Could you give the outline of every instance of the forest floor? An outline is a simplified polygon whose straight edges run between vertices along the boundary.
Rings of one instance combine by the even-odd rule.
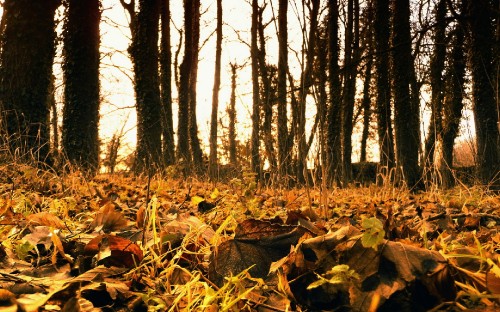
[[[210,183],[195,179],[152,179],[112,175],[100,175],[88,181],[77,172],[60,176],[23,165],[1,165],[0,173],[0,311],[464,311],[497,311],[500,307],[500,197],[477,187],[460,187],[447,191],[436,190],[415,194],[396,188],[375,186],[345,189],[258,187],[250,174],[224,183]]]

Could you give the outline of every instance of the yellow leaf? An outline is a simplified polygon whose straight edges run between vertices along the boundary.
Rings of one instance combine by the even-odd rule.
[[[211,194],[210,196],[212,200],[213,199],[214,200],[218,198],[219,194],[219,191],[216,187]]]
[[[191,199],[191,203],[194,205],[198,205],[200,202],[204,201],[204,198],[203,198],[199,196],[193,196]]]

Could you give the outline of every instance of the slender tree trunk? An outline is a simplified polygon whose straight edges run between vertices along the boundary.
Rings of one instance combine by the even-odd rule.
[[[217,135],[218,131],[217,127],[218,123],[217,118],[218,120],[219,92],[220,88],[221,64],[222,40],[222,0],[217,0],[217,9],[216,50],[215,62],[214,79],[212,98],[211,126],[210,129],[210,155],[209,157],[210,175],[213,180],[216,176],[217,170]]]
[[[424,166],[432,167],[434,163],[434,155],[436,139],[440,134],[442,130],[442,110],[444,94],[444,86],[442,74],[444,67],[446,56],[446,39],[445,35],[446,25],[445,19],[446,13],[446,0],[440,0],[436,8],[436,25],[434,35],[434,52],[430,64],[430,81],[432,94],[431,99],[431,115],[428,133],[425,143],[424,152]]]
[[[345,187],[351,181],[352,177],[351,158],[352,148],[353,117],[356,88],[356,82],[359,47],[359,0],[348,0],[347,23],[345,33],[344,75],[344,83],[342,105],[342,142],[342,157],[343,161],[342,172],[342,180]]]
[[[55,97],[55,77],[56,76],[52,75],[49,88],[48,102],[49,108],[51,112],[51,119],[50,121],[53,135],[52,136],[52,149],[56,152],[58,152],[59,148],[59,139],[58,118],[57,105]]]
[[[260,160],[260,140],[259,136],[260,128],[260,99],[258,63],[258,54],[259,54],[257,42],[258,28],[258,19],[259,9],[257,0],[252,0],[252,14],[251,37],[251,52],[252,74],[253,97],[252,120],[251,150],[251,163],[252,169],[257,175],[260,180],[261,167]]]
[[[363,125],[361,141],[360,156],[360,162],[367,162],[367,145],[370,129],[370,123],[372,112],[371,89],[372,79],[374,42],[373,37],[373,28],[372,24],[374,15],[373,3],[369,2],[363,13],[363,22],[364,28],[360,38],[360,42],[365,55],[365,70],[363,88],[363,96],[361,104],[363,111]]]
[[[391,97],[391,91],[389,71],[389,37],[390,33],[389,22],[389,0],[376,0],[375,5],[374,34],[375,52],[376,90],[377,88],[376,102],[379,146],[380,154],[379,158],[380,164],[379,170],[382,176],[389,174],[395,163],[394,142],[392,122]],[[380,178],[377,182],[380,185],[382,181]]]
[[[363,126],[361,144],[360,158],[360,162],[367,162],[367,142],[369,134],[370,121],[371,109],[371,102],[370,87],[372,68],[373,59],[369,56],[365,65],[365,73],[363,89],[363,97],[362,101],[363,113]],[[371,53],[370,49],[366,52],[369,54]]]
[[[495,38],[496,40],[494,48],[494,55],[497,57],[494,57],[494,77],[493,84],[494,82],[495,91],[496,105],[498,114],[497,119],[497,125],[499,133],[500,131],[500,0],[495,0],[494,2],[496,5],[496,31]],[[500,140],[498,144],[500,147]]]
[[[327,130],[327,111],[328,96],[326,87],[328,83],[328,78],[327,71],[324,69],[328,68],[328,36],[326,28],[320,34],[317,42],[318,56],[317,54],[319,70],[315,72],[317,82],[316,82],[319,93],[319,97],[317,107],[317,113],[319,116],[319,128],[318,135],[320,154],[319,162],[321,165],[321,172],[323,179],[326,175],[326,166],[328,162],[327,154],[327,144],[326,140]]]
[[[163,0],[161,3],[161,11],[160,16],[161,24],[160,75],[160,81],[162,109],[162,138],[163,136],[162,147],[163,161],[165,165],[171,165],[175,163],[175,151],[174,132],[172,106],[172,58],[170,36],[170,0]]]
[[[306,125],[306,99],[309,94],[309,90],[312,83],[312,74],[315,55],[316,36],[318,29],[318,17],[320,1],[318,0],[312,0],[312,7],[310,13],[310,22],[306,56],[306,65],[303,73],[302,74],[299,92],[299,100],[297,134],[298,146],[297,173],[297,180],[301,183],[305,183],[307,175],[305,173],[307,166],[307,148],[305,127]]]
[[[99,28],[101,11],[100,10],[100,0],[93,0],[89,1],[69,0],[64,28],[64,61],[63,65],[65,86],[64,93],[64,100],[62,141],[64,152],[70,162],[87,171],[94,172],[98,171],[99,161],[98,126],[99,116],[99,66],[100,60],[99,45],[100,41]]]
[[[200,29],[200,0],[194,0],[193,3],[193,26],[193,57],[190,78],[190,84],[189,89],[190,93],[189,98],[189,130],[190,144],[194,167],[198,173],[202,171],[203,167],[203,152],[202,152],[198,135],[198,129],[196,109],[197,105],[197,84],[198,62],[199,49]]]
[[[237,68],[237,64],[231,64],[231,91],[230,104],[228,109],[229,123],[228,137],[229,141],[229,155],[230,163],[234,166],[238,166],[237,160],[236,149],[236,134],[235,130],[236,120],[236,88]]]
[[[337,0],[329,0],[328,4],[329,8],[328,24],[329,42],[329,91],[330,95],[328,113],[328,130],[327,139],[328,145],[329,169],[328,171],[331,181],[338,185],[340,184],[340,177],[342,160],[341,145],[341,92],[340,69],[338,63],[339,53],[340,49],[338,43],[339,34],[338,25],[338,4]]]
[[[278,35],[279,44],[278,75],[278,118],[277,123],[278,133],[278,137],[281,138],[278,142],[278,153],[279,173],[282,179],[287,173],[290,166],[290,149],[288,145],[288,140],[283,138],[288,138],[287,106],[287,85],[288,53],[287,40],[288,42],[287,19],[288,0],[279,0],[278,25],[279,30]]]
[[[178,126],[177,137],[178,135],[177,156],[178,160],[184,163],[188,169],[191,166],[192,160],[189,143],[189,111],[190,83],[193,59],[193,6],[194,0],[184,0],[184,28],[185,32],[184,51],[184,57],[179,69],[178,121]]]
[[[455,183],[452,173],[453,161],[453,151],[454,143],[459,131],[459,127],[463,106],[463,99],[465,80],[465,72],[466,64],[464,52],[464,34],[462,24],[457,24],[454,29],[451,35],[452,39],[451,44],[452,48],[450,58],[451,56],[450,64],[446,72],[446,99],[444,103],[444,113],[442,141],[442,158],[440,168],[443,183],[443,187],[448,188],[453,187]]]
[[[410,18],[410,7],[409,0],[398,0],[393,2],[393,30],[392,42],[393,48],[392,52],[395,118],[395,127],[397,150],[397,155],[398,173],[403,174],[402,178],[409,188],[415,188],[419,182],[420,177],[418,163],[418,159],[420,141],[419,134],[419,108],[410,96],[411,71],[413,67],[411,49]]]
[[[3,36],[1,60],[2,78],[0,84],[0,91],[2,110],[2,119],[5,123],[6,135],[11,152],[19,156],[19,160],[28,162],[33,161],[44,163],[51,163],[49,158],[50,146],[49,107],[47,102],[52,71],[53,60],[55,51],[55,11],[62,1],[56,0],[38,1],[34,2],[29,0],[6,0],[3,7],[5,16],[5,29]]]
[[[487,6],[481,2],[469,0],[463,0],[467,3],[468,23],[470,38],[469,50],[473,88],[472,92],[473,100],[473,107],[476,131],[477,147],[478,175],[482,183],[487,184],[493,182],[496,187],[500,187],[500,166],[499,137],[499,130],[497,124],[499,114],[494,94],[494,88],[490,79],[494,77],[492,69],[493,65],[493,44],[492,39],[493,35],[490,12]]]
[[[269,162],[271,172],[274,172],[277,165],[274,148],[272,130],[272,113],[271,88],[271,79],[266,60],[266,46],[263,21],[263,17],[264,7],[259,10],[258,21],[258,26],[259,44],[260,46],[258,59],[259,61],[259,69],[262,82],[262,94],[261,96],[263,108],[264,121],[262,127],[266,156]]]

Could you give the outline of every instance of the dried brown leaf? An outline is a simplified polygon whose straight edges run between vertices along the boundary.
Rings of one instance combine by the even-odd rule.
[[[40,212],[38,213],[32,214],[27,216],[26,218],[29,224],[37,226],[45,226],[59,229],[63,229],[67,227],[66,226],[64,222],[58,217],[51,213],[47,212]]]
[[[94,255],[102,252],[107,255],[98,260],[105,260],[107,264],[122,267],[126,267],[131,268],[136,266],[143,260],[143,253],[140,247],[135,243],[125,238],[108,234],[104,234],[96,237],[87,244],[84,249],[85,253],[89,255]]]
[[[127,226],[128,222],[124,215],[120,212],[115,210],[115,206],[112,202],[108,202],[99,210],[90,226],[91,229],[97,232],[102,231],[106,233],[121,230]]]

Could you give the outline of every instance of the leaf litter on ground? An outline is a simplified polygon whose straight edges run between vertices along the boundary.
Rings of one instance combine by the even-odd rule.
[[[500,243],[499,222],[500,198],[477,187],[413,194],[400,189],[374,187],[326,190],[317,188],[293,189],[260,187],[249,174],[225,184],[204,182],[194,179],[152,178],[148,193],[147,178],[101,175],[89,181],[79,173],[57,176],[25,166],[5,166],[0,177],[0,306],[11,311],[343,311],[457,311],[465,310],[492,311],[500,307]]]

